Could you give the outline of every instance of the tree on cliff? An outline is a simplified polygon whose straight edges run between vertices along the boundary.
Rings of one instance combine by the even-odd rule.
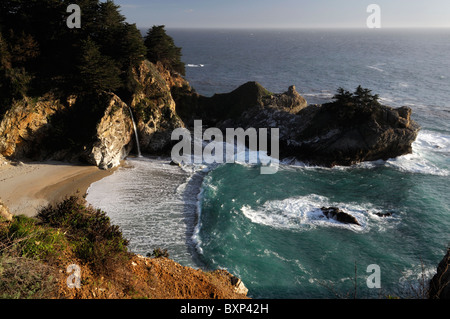
[[[77,0],[82,12],[82,29],[71,29],[66,26],[68,0],[1,0],[0,5],[0,28],[2,35],[2,55],[9,58],[3,58],[0,73],[2,85],[0,91],[16,92],[15,96],[9,96],[9,100],[20,97],[21,93],[26,91],[28,95],[40,96],[50,91],[63,96],[83,93],[79,88],[116,90],[117,94],[129,94],[129,70],[145,59],[146,51],[142,36],[136,26],[125,22],[125,17],[119,12],[119,7],[110,0],[100,2],[99,0]],[[117,72],[117,76],[113,76],[112,72]],[[11,84],[16,89],[10,90]],[[93,75],[91,79],[86,78]]]
[[[379,95],[377,94],[373,95],[371,90],[364,88],[360,85],[356,89],[354,93],[352,93],[342,88],[342,87],[338,88],[337,92],[333,98],[337,104],[346,105],[355,105],[364,107],[369,106],[379,106]]]
[[[34,43],[31,38],[24,36],[21,42],[11,48],[0,32],[0,117],[4,114],[12,100],[22,98],[27,92],[28,86],[31,80],[31,76],[26,72],[24,62],[26,62],[28,58],[33,56],[34,48],[35,50]]]
[[[113,91],[117,89],[121,86],[121,81],[119,76],[120,72],[119,68],[115,64],[112,58],[102,55],[97,44],[92,39],[88,38],[87,40],[82,42],[81,57],[78,65],[78,69],[80,77],[79,82],[79,88],[80,92],[89,93],[100,93],[103,91]]]
[[[145,45],[147,49],[147,57],[150,62],[155,63],[159,61],[166,67],[171,70],[180,73],[181,75],[185,75],[185,64],[181,60],[181,48],[175,46],[173,39],[166,33],[164,24],[160,26],[154,26],[148,30],[147,34],[144,40]]]

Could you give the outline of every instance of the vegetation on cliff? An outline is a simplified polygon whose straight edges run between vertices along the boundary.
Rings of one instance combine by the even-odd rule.
[[[10,221],[0,216],[0,298],[17,299],[29,298],[33,299],[76,298],[88,299],[97,298],[105,299],[152,298],[160,299],[171,298],[245,298],[235,277],[223,270],[209,272],[181,266],[163,255],[153,258],[147,258],[130,253],[127,248],[128,243],[117,226],[111,224],[109,217],[103,212],[86,205],[83,199],[76,197],[70,197],[58,204],[44,208],[35,219],[22,216],[14,216]],[[80,287],[74,287],[67,284],[75,283],[72,271],[67,272],[69,264],[79,268]]]
[[[353,94],[342,87],[338,88],[337,92],[334,96],[334,103],[344,106],[347,105],[357,105],[362,107],[366,106],[368,107],[373,105],[378,106],[380,105],[379,100],[379,95],[377,94],[373,95],[371,90],[361,87],[363,86],[358,86]]]
[[[98,126],[105,117],[113,94],[126,104],[116,103],[115,108],[125,107],[123,115],[129,114],[129,105],[140,123],[139,130],[144,151],[153,152],[167,149],[167,131],[183,125],[175,113],[175,107],[170,91],[173,80],[161,74],[167,71],[174,79],[184,72],[184,65],[181,61],[181,49],[175,46],[172,38],[165,33],[164,26],[152,27],[144,39],[135,24],[127,23],[118,6],[112,1],[86,0],[77,2],[82,12],[82,28],[68,28],[66,21],[69,15],[66,11],[70,1],[45,0],[41,1],[5,0],[0,3],[0,120],[4,119],[0,133],[0,153],[10,158],[41,160],[51,159],[73,161],[86,161],[104,168],[117,163],[117,156],[128,154],[134,141],[128,128],[114,127],[106,135],[119,134],[121,143],[97,149],[113,149],[113,154],[92,154],[91,150],[99,142]],[[5,128],[21,120],[25,115],[34,125],[18,124],[15,133]],[[47,107],[43,107],[43,99],[48,104],[58,104],[57,108],[46,113]],[[109,116],[120,123],[132,120]],[[164,142],[157,141],[161,130]],[[43,116],[37,117],[32,113],[36,110]],[[148,66],[147,57],[154,63]],[[19,113],[15,110],[18,106],[23,112]]]
[[[60,96],[97,92],[102,90],[111,91],[120,90],[121,94],[126,94],[130,85],[128,75],[133,67],[145,58],[146,50],[140,33],[135,24],[126,23],[117,6],[111,1],[101,2],[97,0],[87,0],[77,2],[81,9],[83,25],[80,29],[69,29],[66,24],[68,1],[60,1],[44,0],[40,1],[6,0],[0,3],[0,45],[2,56],[0,68],[2,105],[4,110],[13,99],[21,98],[24,94],[39,96],[51,91]]]
[[[164,66],[170,70],[180,73],[181,75],[185,75],[185,64],[181,60],[181,48],[175,46],[173,39],[169,36],[167,34],[164,28],[166,26],[154,26],[150,29],[149,29],[144,42],[147,49],[147,58],[150,62],[154,63],[161,62]]]

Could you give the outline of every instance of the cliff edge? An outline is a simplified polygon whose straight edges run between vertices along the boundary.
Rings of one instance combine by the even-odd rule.
[[[81,198],[71,197],[59,203],[43,208],[36,218],[30,218],[23,216],[12,216],[5,205],[0,202],[0,294],[2,298],[63,299],[134,299],[138,298],[159,299],[247,299],[247,289],[241,280],[224,270],[206,271],[183,266],[166,257],[154,253],[152,257],[145,257],[128,252],[127,247],[128,243],[116,225],[111,225],[107,214],[88,206]]]

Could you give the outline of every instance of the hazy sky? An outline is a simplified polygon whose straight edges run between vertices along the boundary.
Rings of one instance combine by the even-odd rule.
[[[307,0],[155,0],[114,0],[116,4],[120,5],[122,14],[126,16],[129,23],[135,23],[142,28],[150,27],[154,25],[164,25],[168,28],[211,27],[222,28],[226,27],[243,28],[292,28],[315,27],[348,27],[365,28],[367,19],[370,14],[366,10],[369,4],[378,4],[381,8],[381,27],[450,27],[450,0]]]

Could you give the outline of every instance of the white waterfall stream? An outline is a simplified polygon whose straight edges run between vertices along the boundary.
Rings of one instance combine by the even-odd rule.
[[[139,139],[138,135],[137,128],[132,111],[130,107],[128,105],[128,107],[132,121],[135,135],[136,142],[138,154],[138,157],[142,157],[140,148]]]

